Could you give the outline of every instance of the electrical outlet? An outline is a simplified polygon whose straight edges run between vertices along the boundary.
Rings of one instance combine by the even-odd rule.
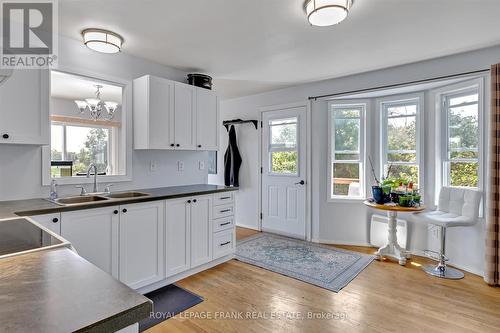
[[[178,171],[184,171],[184,162],[182,161],[178,161]]]
[[[159,166],[159,162],[154,160],[151,160],[150,163],[150,171],[152,172],[157,171],[157,170]]]
[[[205,168],[205,162],[203,161],[199,161],[199,170],[204,170]]]

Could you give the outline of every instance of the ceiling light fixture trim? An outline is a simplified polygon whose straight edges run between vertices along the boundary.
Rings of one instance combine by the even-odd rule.
[[[306,0],[304,7],[309,23],[314,26],[319,26],[321,27],[335,25],[340,23],[346,19],[353,4],[355,0]]]
[[[89,48],[95,51],[103,53],[116,53],[120,52],[124,41],[123,37],[118,34],[108,30],[102,29],[93,28],[89,28],[82,31],[82,35],[84,44]]]

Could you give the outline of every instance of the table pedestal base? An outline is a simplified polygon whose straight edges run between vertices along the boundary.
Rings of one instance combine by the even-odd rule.
[[[388,211],[387,213],[389,221],[388,222],[388,241],[386,245],[380,248],[375,254],[377,260],[380,260],[384,257],[388,257],[394,259],[398,261],[400,265],[406,265],[407,259],[411,259],[411,254],[403,248],[397,243],[397,212],[393,211]]]

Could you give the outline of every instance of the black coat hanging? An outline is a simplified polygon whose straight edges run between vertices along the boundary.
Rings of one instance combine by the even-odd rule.
[[[224,156],[224,180],[226,186],[232,186],[239,187],[239,171],[242,161],[242,159],[238,149],[235,129],[234,125],[231,125],[229,132],[228,146]]]

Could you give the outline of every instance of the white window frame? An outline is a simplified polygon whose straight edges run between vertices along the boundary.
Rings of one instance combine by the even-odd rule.
[[[369,101],[365,100],[332,100],[328,102],[328,158],[327,175],[328,179],[327,202],[358,202],[366,199],[366,117],[369,104]],[[338,109],[347,108],[352,107],[361,108],[360,116],[359,151],[360,156],[359,160],[336,160],[334,156],[335,138],[333,134],[335,131],[335,126],[333,120],[334,109]],[[336,195],[333,194],[333,186],[332,182],[333,178],[333,163],[347,163],[352,164],[359,163],[360,167],[359,174],[360,172],[360,192],[361,196],[357,197]]]
[[[486,150],[487,145],[485,145],[484,124],[485,100],[484,81],[483,77],[478,79],[470,80],[462,83],[444,87],[437,92],[436,96],[440,118],[439,126],[438,130],[441,136],[437,138],[441,143],[441,153],[439,157],[441,168],[441,183],[437,185],[436,193],[438,193],[443,186],[451,186],[451,184],[449,168],[451,161],[448,157],[449,140],[448,115],[448,106],[446,103],[447,98],[452,97],[469,95],[473,91],[477,91],[479,96],[478,103],[478,128],[479,132],[478,149],[478,187],[471,187],[484,191],[484,181],[486,172],[484,160],[486,155]]]
[[[116,170],[116,165],[118,157],[117,134],[116,132],[118,132],[116,128],[112,126],[97,125],[75,123],[71,122],[51,121],[51,125],[62,126],[63,128],[63,149],[62,156],[63,160],[66,160],[67,154],[66,144],[67,138],[66,126],[76,127],[95,128],[108,129],[108,144],[107,146],[108,166],[110,174],[111,175],[115,174]]]
[[[408,102],[417,101],[416,122],[416,162],[391,162],[392,165],[414,165],[418,166],[419,180],[418,188],[422,197],[425,183],[424,176],[424,145],[423,141],[424,135],[424,119],[425,95],[422,91],[418,93],[390,96],[378,99],[377,100],[377,104],[379,111],[381,121],[380,132],[380,167],[379,176],[381,181],[386,172],[385,166],[388,165],[388,135],[387,131],[388,127],[387,106],[396,105]]]
[[[113,175],[98,176],[98,181],[104,183],[127,182],[132,180],[132,85],[132,81],[112,76],[103,75],[98,73],[63,66],[59,65],[57,71],[60,72],[78,76],[122,87],[122,104],[120,108],[121,116],[121,126],[119,131],[114,131],[114,140],[116,148],[115,151],[117,156],[114,168],[120,173]],[[51,178],[51,159],[50,144],[42,147],[42,185],[47,186],[51,184],[52,179],[55,179],[59,185],[72,185],[89,184],[93,182],[93,178],[81,177],[77,176],[56,178]]]

